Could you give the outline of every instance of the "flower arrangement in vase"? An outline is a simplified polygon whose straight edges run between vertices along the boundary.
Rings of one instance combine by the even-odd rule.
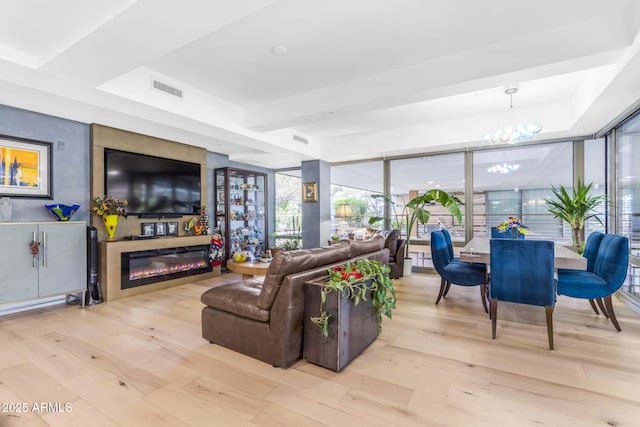
[[[520,219],[515,217],[509,217],[508,220],[497,226],[497,230],[502,233],[506,234],[507,238],[512,238],[516,239],[523,238],[528,232],[528,227],[524,225]]]
[[[126,206],[128,205],[127,200],[121,200],[112,196],[94,197],[92,210],[103,219],[108,237],[108,240],[114,240],[115,233],[119,217],[127,218]]]

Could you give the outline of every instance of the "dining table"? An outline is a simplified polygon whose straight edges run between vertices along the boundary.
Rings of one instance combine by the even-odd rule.
[[[474,237],[460,250],[460,260],[467,262],[490,264],[490,242],[491,238],[487,237]],[[587,266],[587,259],[573,251],[567,247],[559,244],[554,244],[554,265],[555,269],[567,269],[586,270]]]

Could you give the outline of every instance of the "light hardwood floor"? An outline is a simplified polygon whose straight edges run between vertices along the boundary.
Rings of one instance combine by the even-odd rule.
[[[0,412],[0,426],[281,426],[387,426],[391,425],[464,426],[640,426],[640,316],[619,299],[614,302],[623,331],[618,334],[608,320],[594,315],[587,301],[559,298],[554,315],[556,351],[547,350],[546,328],[527,323],[499,320],[497,341],[490,338],[490,321],[482,309],[477,288],[452,287],[449,296],[436,307],[434,303],[440,283],[435,275],[416,274],[396,282],[399,304],[392,321],[385,321],[382,335],[339,374],[301,361],[285,371],[207,342],[201,338],[199,296],[208,288],[240,276],[226,273],[221,277],[84,308],[74,306],[58,307],[0,317],[0,399],[6,411],[10,404],[27,404],[27,412]],[[58,403],[60,407],[34,412],[33,403]],[[71,411],[65,413],[64,404],[69,402]]]

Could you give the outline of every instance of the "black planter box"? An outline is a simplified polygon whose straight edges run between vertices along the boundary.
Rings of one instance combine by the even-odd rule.
[[[305,286],[305,306],[303,352],[303,357],[309,362],[338,372],[372,343],[377,338],[379,331],[377,316],[372,304],[372,291],[367,292],[367,301],[361,301],[356,305],[349,299],[343,298],[336,292],[329,293],[325,306],[325,310],[330,316],[328,327],[328,338],[323,337],[320,328],[309,319],[320,315],[321,286],[328,278],[322,280],[307,282]]]

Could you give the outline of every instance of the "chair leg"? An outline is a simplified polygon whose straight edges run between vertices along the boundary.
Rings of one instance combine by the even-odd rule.
[[[603,315],[607,318],[609,318],[609,316],[606,309],[603,301],[602,298],[597,298],[596,301]]]
[[[447,282],[447,285],[444,291],[443,296],[444,297],[446,297],[450,289],[451,285],[451,283],[449,282]]]
[[[600,314],[596,306],[595,300],[593,299],[589,299],[589,302],[594,312],[598,315]]]
[[[611,321],[618,332],[622,331],[617,320],[612,304],[612,297],[613,296],[609,295],[605,297],[604,298],[604,302]]]
[[[486,288],[487,288],[486,284],[482,284],[481,286],[480,284],[480,294],[483,306],[485,313],[487,313],[489,312],[487,307],[486,298]]]
[[[546,319],[548,336],[549,347],[550,351],[554,349],[553,326],[553,311],[554,307],[552,306],[545,306]]]
[[[491,298],[490,303],[491,314],[490,314],[492,322],[492,339],[496,338],[497,316],[497,299],[492,299]]]
[[[439,294],[435,303],[437,306],[442,297],[444,293],[447,283],[444,279],[443,277],[441,280],[441,286],[439,292]]]

